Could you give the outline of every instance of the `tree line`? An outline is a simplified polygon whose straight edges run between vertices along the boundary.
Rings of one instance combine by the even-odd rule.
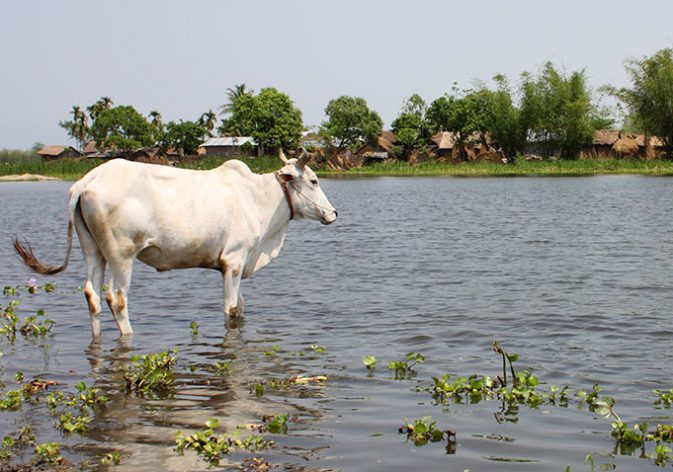
[[[582,147],[591,143],[595,130],[614,126],[614,110],[600,105],[600,95],[615,96],[624,115],[624,126],[630,131],[660,137],[668,158],[673,159],[673,49],[667,47],[646,58],[627,60],[625,69],[632,86],[623,88],[604,86],[596,91],[588,88],[585,70],[564,73],[548,61],[536,73],[522,72],[517,86],[513,87],[505,75],[495,75],[491,87],[483,83],[469,89],[460,89],[454,84],[448,92],[428,103],[416,93],[406,100],[391,126],[396,138],[395,154],[403,160],[414,152],[425,152],[434,134],[441,131],[451,132],[457,148],[463,152],[468,141],[477,140],[486,141],[511,162],[521,155],[528,143],[535,142],[546,156],[554,155],[566,159],[576,159]],[[183,154],[194,154],[200,143],[216,133],[222,136],[252,136],[264,153],[281,147],[291,149],[298,146],[304,126],[301,112],[287,94],[270,87],[256,93],[243,83],[227,89],[227,103],[219,107],[220,123],[217,127],[218,114],[209,109],[195,120],[164,123],[158,111],[151,111],[146,118],[129,105],[115,106],[109,97],[103,97],[84,110],[78,106],[72,107],[72,119],[59,124],[80,147],[92,139],[99,149],[115,148],[124,151],[146,146],[172,147]],[[318,132],[323,142],[337,151],[348,149],[354,150],[369,142],[375,143],[383,128],[383,123],[378,113],[368,107],[366,100],[360,97],[342,96],[329,101],[325,109],[326,120],[320,125]]]

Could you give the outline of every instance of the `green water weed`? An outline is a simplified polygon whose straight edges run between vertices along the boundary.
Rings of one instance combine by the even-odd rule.
[[[281,347],[278,345],[274,345],[268,350],[263,352],[264,355],[267,356],[275,356],[279,351],[280,353]]]
[[[371,371],[375,370],[378,362],[378,360],[375,356],[369,355],[363,357],[363,363],[368,370]]]
[[[673,403],[673,388],[666,392],[656,389],[652,392],[658,397],[654,403],[655,407],[660,408],[669,408]]]
[[[4,398],[0,398],[0,410],[15,410],[20,407],[23,396],[21,390],[9,390],[4,394]]]
[[[175,380],[175,375],[172,370],[176,360],[177,348],[171,352],[165,351],[158,353],[152,353],[144,355],[135,355],[130,358],[131,363],[126,368],[123,375],[126,382],[126,392],[135,394],[139,396],[152,396],[165,397],[172,394]]]
[[[176,451],[178,455],[183,456],[185,450],[193,450],[211,466],[219,466],[220,462],[224,456],[235,450],[243,450],[252,452],[262,450],[271,446],[274,442],[265,440],[262,436],[253,434],[244,438],[240,438],[240,431],[236,430],[232,436],[220,435],[214,434],[219,425],[219,420],[215,419],[209,419],[205,424],[206,430],[196,432],[186,436],[180,431],[176,434]]]
[[[326,352],[327,348],[326,346],[323,346],[315,344],[312,344],[308,347],[316,354],[322,354]]]
[[[420,419],[417,419],[412,422],[404,418],[404,423],[399,429],[399,433],[407,435],[407,438],[413,441],[414,445],[419,446],[425,445],[429,442],[437,442],[442,441],[445,437],[449,439],[456,436],[456,433],[450,430],[441,430],[436,427],[436,421],[432,421],[432,416],[426,416]]]
[[[50,332],[55,322],[48,318],[40,319],[45,316],[44,310],[40,309],[35,316],[25,318],[19,330],[19,332],[25,336],[43,336]]]
[[[15,297],[19,295],[19,292],[18,287],[8,286],[4,286],[3,291],[3,296],[11,297]]]
[[[388,367],[390,370],[394,372],[394,377],[396,380],[400,380],[408,378],[416,374],[414,367],[418,364],[423,363],[425,359],[422,354],[414,352],[410,352],[405,355],[405,359],[401,361],[393,361],[389,362]]]
[[[191,321],[189,325],[189,327],[191,331],[192,336],[198,336],[199,332],[199,325],[197,321]]]
[[[286,433],[287,431],[288,414],[281,414],[268,418],[263,418],[266,430],[272,433],[277,434],[282,433]]]
[[[88,411],[79,415],[76,415],[71,412],[65,412],[59,415],[57,426],[57,428],[67,433],[82,433],[86,431],[91,420]]]
[[[55,465],[63,463],[64,459],[60,454],[60,445],[56,442],[45,443],[39,444],[35,446],[35,454],[39,460],[41,460],[49,464]]]
[[[102,459],[101,457],[100,463],[103,465],[119,465],[121,459],[120,454],[120,453],[116,451],[114,451],[107,453]]]
[[[208,367],[208,371],[209,370],[213,371],[216,375],[221,376],[228,375],[232,373],[231,361],[216,361],[213,365]]]

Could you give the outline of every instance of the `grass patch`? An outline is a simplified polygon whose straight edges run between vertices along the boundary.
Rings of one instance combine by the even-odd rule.
[[[39,158],[35,159],[28,158],[19,160],[7,161],[0,161],[0,176],[9,175],[33,174],[59,178],[66,180],[76,180],[80,178],[92,169],[100,165],[103,161],[99,159],[76,160],[72,159],[60,159],[52,161],[44,161]]]
[[[492,176],[577,176],[614,174],[673,175],[673,161],[665,160],[646,161],[625,159],[614,160],[592,160],[522,161],[511,165],[488,162],[468,162],[456,163],[429,161],[413,165],[400,161],[386,162],[343,171],[336,171],[313,166],[320,177],[336,177],[423,176],[487,177]],[[46,162],[30,151],[0,150],[0,176],[19,174],[36,174],[68,180],[76,180],[105,161],[98,159],[88,159],[84,160],[62,159]],[[258,174],[273,172],[282,166],[277,156],[266,155],[253,158],[239,158]],[[180,163],[180,168],[198,170],[209,170],[219,166],[227,159],[220,157],[204,157],[196,161]]]
[[[560,160],[556,161],[524,161],[514,164],[506,164],[486,162],[477,162],[453,163],[433,161],[429,161],[414,165],[410,165],[405,162],[397,161],[375,164],[342,172],[328,172],[322,174],[326,176],[464,176],[525,176],[538,175],[561,176],[565,175],[570,176],[604,174],[635,174],[658,175],[673,175],[673,161],[661,160],[646,161],[634,160]]]

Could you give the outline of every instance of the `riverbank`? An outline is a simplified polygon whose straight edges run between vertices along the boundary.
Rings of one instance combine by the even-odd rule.
[[[665,160],[642,161],[638,160],[587,160],[565,161],[524,161],[513,164],[506,164],[486,162],[477,162],[453,163],[430,161],[412,165],[400,161],[377,164],[342,172],[318,172],[326,176],[441,176],[452,176],[465,177],[476,176],[487,177],[510,176],[579,176],[588,175],[613,174],[673,175],[673,162]]]
[[[663,160],[642,161],[638,160],[585,160],[559,161],[523,161],[513,164],[478,162],[453,163],[432,161],[411,165],[405,162],[398,161],[375,164],[364,167],[347,170],[335,170],[314,168],[320,177],[337,177],[424,176],[488,177],[509,176],[576,176],[610,174],[634,174],[668,176],[673,174],[673,161]],[[35,180],[47,180],[51,179],[76,180],[103,162],[97,159],[80,161],[64,159],[50,162],[32,161],[7,163],[0,165],[0,181]],[[279,167],[280,163],[275,156],[241,159],[248,164],[254,172],[261,173],[271,172]],[[180,167],[192,169],[207,170],[218,166],[223,162],[223,158],[205,158],[197,162],[183,163]]]

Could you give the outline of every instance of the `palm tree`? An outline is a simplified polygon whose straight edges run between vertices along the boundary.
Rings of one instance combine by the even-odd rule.
[[[155,128],[159,130],[163,128],[163,124],[162,117],[159,111],[154,110],[149,113],[149,117],[151,118],[151,123]]]
[[[80,110],[79,115],[74,118],[76,128],[77,140],[79,142],[80,150],[82,150],[90,133],[88,122],[88,117],[84,112]]]
[[[92,121],[95,121],[96,118],[102,111],[110,109],[113,103],[112,98],[105,96],[98,100],[91,106],[87,107],[87,111],[88,111]]]
[[[212,137],[212,131],[215,127],[217,116],[212,110],[208,110],[208,112],[203,113],[200,117],[198,121],[199,125],[206,129],[208,131],[208,135]]]
[[[253,89],[246,89],[245,83],[235,85],[232,89],[231,87],[226,89],[226,93],[229,103],[225,104],[220,107],[220,114],[224,115],[232,113],[235,102],[240,98],[245,95],[249,95],[253,93]]]
[[[73,119],[70,126],[69,133],[73,139],[77,142],[80,150],[82,149],[86,141],[86,139],[89,133],[88,118],[86,114],[82,111],[80,107],[76,105],[72,109]]]

